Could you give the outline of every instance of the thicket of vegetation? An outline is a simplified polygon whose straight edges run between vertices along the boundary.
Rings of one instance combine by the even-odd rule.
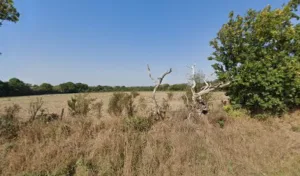
[[[87,84],[79,83],[68,82],[64,83],[54,86],[48,83],[44,83],[40,85],[32,85],[24,82],[17,78],[13,78],[8,81],[4,82],[0,80],[0,97],[14,96],[33,95],[51,94],[68,93],[73,93],[96,92],[107,92],[130,91],[152,91],[154,86],[134,86],[130,87],[122,86],[100,86],[102,85],[94,86],[88,86]],[[186,90],[187,84],[176,84],[172,85],[166,84],[162,84],[158,90],[163,91],[181,91]]]
[[[146,103],[146,108],[143,104],[144,100],[136,94],[120,93],[112,96],[108,103],[108,109],[101,109],[103,104],[97,105],[100,100],[93,100],[87,95],[81,95],[72,97],[68,105],[70,109],[63,118],[57,114],[43,112],[44,106],[41,99],[32,100],[28,109],[29,120],[24,119],[25,114],[20,112],[20,106],[16,105],[5,107],[0,116],[0,175],[41,176],[70,176],[105,175],[109,176],[156,175],[204,175],[208,176],[219,175],[229,176],[236,175],[282,175],[291,176],[296,175],[300,172],[299,168],[299,130],[300,118],[299,113],[283,122],[279,122],[274,119],[263,122],[252,119],[241,113],[232,117],[234,110],[229,111],[220,104],[216,104],[205,118],[195,118],[192,123],[186,119],[190,111],[183,106],[174,108],[172,101],[179,100],[178,94],[170,95],[165,94],[165,100],[170,104],[170,108],[166,109],[166,118],[162,121],[156,121],[150,114],[145,113],[153,104]],[[106,115],[97,117],[92,113],[101,114],[106,110],[113,113],[112,117]],[[130,100],[135,100],[130,108],[126,106]],[[130,109],[134,109],[133,113],[128,113]],[[119,115],[119,108],[124,112]]]

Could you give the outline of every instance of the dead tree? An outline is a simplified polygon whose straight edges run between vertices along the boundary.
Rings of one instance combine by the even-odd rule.
[[[153,90],[152,97],[153,102],[155,106],[155,114],[161,119],[163,119],[165,115],[165,113],[162,109],[162,108],[158,103],[156,99],[156,92],[158,88],[161,84],[165,76],[171,73],[172,72],[172,68],[171,68],[163,74],[161,75],[163,76],[159,77],[156,79],[153,78],[151,72],[150,67],[151,66],[147,65],[148,72],[150,79],[154,82],[155,86]]]
[[[194,64],[191,68],[192,72],[192,83],[191,87],[192,97],[192,101],[190,105],[192,111],[197,113],[200,117],[203,114],[207,114],[208,112],[207,102],[202,98],[202,96],[218,88],[221,88],[229,85],[230,83],[231,82],[224,83],[220,83],[216,85],[212,85],[212,84],[207,82],[207,78],[205,76],[203,80],[203,81],[205,84],[206,85],[202,87],[199,92],[195,92],[197,91],[195,89],[197,84],[195,78],[196,74],[195,70],[195,66]],[[191,112],[188,117],[190,120],[190,116],[192,115],[192,112]],[[188,102],[188,99],[187,100]]]

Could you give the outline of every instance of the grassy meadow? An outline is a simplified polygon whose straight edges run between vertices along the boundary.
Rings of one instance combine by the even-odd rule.
[[[165,175],[169,176],[180,175],[190,176],[195,175],[211,176],[215,175],[226,176],[237,175],[270,176],[292,176],[300,175],[300,112],[294,112],[281,118],[269,118],[265,121],[261,121],[251,118],[244,112],[226,110],[220,101],[227,98],[222,92],[214,92],[210,100],[210,112],[205,116],[195,118],[190,121],[186,119],[189,113],[185,107],[181,97],[183,92],[174,92],[172,98],[168,97],[167,92],[158,92],[157,97],[161,102],[163,98],[168,99],[169,107],[166,119],[155,122],[146,118],[147,113],[152,107],[151,92],[141,92],[134,102],[137,110],[136,117],[128,117],[124,115],[116,116],[110,115],[107,111],[112,93],[89,93],[90,98],[95,98],[94,103],[103,100],[103,116],[97,117],[92,109],[86,117],[74,117],[69,114],[67,101],[74,95],[70,94],[0,98],[0,105],[1,113],[6,114],[5,108],[19,103],[21,109],[15,116],[21,121],[15,137],[10,139],[0,138],[0,175],[44,176],[92,176],[96,175],[111,176],[123,175],[128,176],[139,175],[152,176]],[[38,120],[28,122],[29,116],[28,109],[30,105],[38,97],[42,97],[44,102],[43,107],[48,112],[60,114],[62,108],[66,109],[62,119],[54,120],[46,123]],[[140,99],[145,99],[142,108]]]

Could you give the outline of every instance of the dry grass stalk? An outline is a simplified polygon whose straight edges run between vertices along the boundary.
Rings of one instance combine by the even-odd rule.
[[[31,101],[29,105],[28,111],[30,115],[30,121],[32,121],[36,119],[37,115],[41,110],[42,112],[42,109],[44,102],[42,97],[37,97],[35,101]]]

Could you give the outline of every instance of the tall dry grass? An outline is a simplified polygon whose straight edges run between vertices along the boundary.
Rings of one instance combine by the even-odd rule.
[[[289,176],[300,175],[300,133],[295,128],[300,126],[300,114],[295,113],[281,119],[269,119],[265,121],[258,121],[247,117],[231,118],[220,108],[215,107],[207,117],[196,118],[191,121],[186,120],[188,113],[185,109],[176,109],[169,112],[169,118],[163,121],[155,122],[143,117],[127,118],[116,118],[105,116],[99,119],[95,117],[81,118],[67,118],[47,123],[40,121],[35,121],[21,125],[16,140],[0,144],[0,175],[26,175],[30,176],[45,175],[75,175],[80,176],[89,175],[134,176],[143,175],[147,176],[164,175],[172,176],[177,175],[231,176],[250,175],[256,176],[260,175]],[[220,119],[225,124],[221,129]]]

